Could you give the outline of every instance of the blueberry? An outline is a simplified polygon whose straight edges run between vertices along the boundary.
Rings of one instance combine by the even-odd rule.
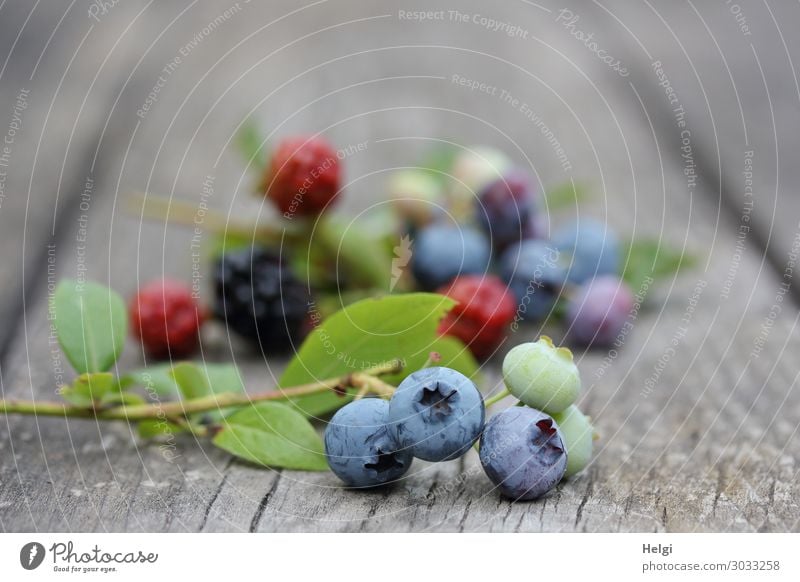
[[[569,300],[567,311],[567,322],[569,326],[567,334],[569,340],[578,344],[594,347],[608,347],[613,345],[623,328],[634,305],[634,296],[628,286],[615,276],[603,276],[591,280],[580,288]]]
[[[614,233],[604,224],[591,219],[584,218],[559,229],[552,238],[552,243],[564,254],[569,266],[568,273],[568,280],[572,283],[579,284],[593,277],[608,274],[618,274],[620,263],[620,245]]]
[[[413,242],[412,251],[412,271],[418,283],[423,289],[432,291],[447,283],[458,275],[471,274],[481,274],[487,271],[490,259],[489,244],[481,232],[448,224],[433,224],[421,230]]]
[[[505,384],[509,391],[524,404],[551,414],[563,411],[574,402],[579,394],[581,385],[579,373],[569,349],[562,347],[555,347],[549,337],[542,335],[537,342],[530,342],[517,345],[506,354],[502,366],[502,371]]]
[[[558,425],[566,447],[568,457],[565,477],[570,477],[582,471],[589,463],[592,454],[594,435],[594,431],[590,418],[582,413],[574,404],[563,411],[552,416]]]
[[[490,183],[479,192],[476,208],[477,223],[491,239],[494,251],[498,252],[532,234],[536,210],[533,185],[526,173],[515,170]]]
[[[389,415],[390,427],[398,444],[418,458],[429,461],[443,461],[457,458],[464,454],[479,437],[484,425],[485,411],[482,397],[476,386],[469,378],[454,370],[442,367],[423,368],[409,375],[398,387],[389,404]]]
[[[568,461],[564,441],[558,426],[551,417],[535,409],[524,407],[512,407],[492,417],[487,423],[480,442],[480,459],[487,476],[499,489],[502,494],[514,500],[530,500],[540,498],[557,485],[564,475]]]
[[[387,429],[387,420],[389,408],[388,402],[375,398],[365,398],[347,404],[334,415],[326,429],[324,438],[326,458],[332,471],[350,487],[370,487],[384,484],[396,480],[408,471],[413,459],[411,452],[400,450]]]
[[[543,241],[535,240],[526,240],[507,249],[500,258],[501,275],[515,295],[521,316],[525,319],[540,319],[546,317],[553,308],[564,284],[566,277],[566,270],[561,264],[560,252],[553,246]]]

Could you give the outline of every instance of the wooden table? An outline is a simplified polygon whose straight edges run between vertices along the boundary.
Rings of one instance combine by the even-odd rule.
[[[236,216],[266,211],[249,195],[254,179],[231,142],[244,119],[256,120],[271,140],[295,132],[323,132],[341,147],[364,142],[367,148],[347,158],[348,196],[340,211],[353,214],[382,201],[387,171],[416,163],[437,141],[500,146],[548,188],[571,179],[587,185],[592,195],[580,212],[609,221],[625,238],[651,236],[699,257],[695,269],[654,284],[622,350],[576,354],[587,387],[581,405],[594,416],[601,437],[592,467],[539,502],[512,504],[498,497],[470,454],[458,462],[417,466],[412,476],[395,489],[361,493],[340,489],[332,474],[257,469],[189,438],[180,441],[179,458],[171,463],[124,424],[15,416],[0,420],[0,530],[19,531],[799,531],[800,397],[797,389],[798,287],[792,284],[800,218],[798,128],[800,42],[790,26],[800,14],[797,4],[660,2],[509,2],[500,7],[476,1],[459,3],[458,13],[438,2],[256,2],[127,0],[103,10],[86,3],[12,1],[0,4],[0,135],[13,131],[0,201],[0,378],[5,397],[48,398],[54,393],[59,368],[46,317],[51,284],[81,272],[129,296],[140,282],[163,274],[191,277],[191,232],[158,222],[143,222],[125,210],[128,192],[147,191],[197,203],[206,180],[215,185],[210,205]],[[263,361],[211,331],[207,358],[240,364],[250,389],[270,387],[286,361]],[[140,366],[141,358],[132,342],[119,367]],[[578,212],[574,207],[548,216],[556,225]],[[494,365],[487,366],[487,391],[498,381]],[[472,91],[458,81],[463,78],[485,84]],[[441,10],[420,22],[409,13]]]

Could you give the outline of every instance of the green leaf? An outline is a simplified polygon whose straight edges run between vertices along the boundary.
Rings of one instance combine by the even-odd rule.
[[[244,392],[244,385],[236,367],[230,364],[197,364],[190,362],[182,362],[175,365],[169,373],[175,381],[183,398],[187,400],[204,397],[209,395],[230,392]],[[192,419],[203,422],[217,422],[232,411],[214,410],[192,415]]]
[[[75,379],[72,385],[64,387],[60,390],[60,395],[68,402],[74,405],[79,406],[91,407],[113,392],[119,393],[119,384],[113,374],[104,372],[92,373],[82,374]]]
[[[156,365],[132,371],[123,376],[122,380],[127,381],[137,386],[144,388],[149,392],[153,392],[159,396],[177,397],[181,394],[177,384],[171,374],[172,364],[164,364]]]
[[[406,364],[402,374],[385,377],[387,381],[395,383],[424,365],[431,351],[439,351],[443,357],[441,365],[450,366],[469,376],[474,376],[478,369],[477,363],[467,351],[460,351],[457,340],[438,337],[437,330],[440,320],[456,304],[453,300],[438,294],[412,293],[359,301],[337,312],[325,320],[307,337],[280,379],[279,386],[287,387],[338,376],[399,358]],[[290,401],[301,412],[310,416],[316,416],[337,409],[349,400],[330,391],[296,398]]]
[[[363,287],[369,288],[390,289],[392,254],[380,241],[380,237],[371,236],[360,224],[343,220],[333,217],[326,217],[317,223],[314,233],[309,239],[309,270],[317,278],[321,278],[320,269],[327,270],[327,278],[338,286],[342,286],[342,278],[348,288]]]
[[[323,471],[328,469],[322,441],[307,419],[295,410],[283,404],[272,402],[261,402],[239,410],[224,420],[223,427],[213,438],[214,444],[234,455],[254,463],[271,467],[304,470]]]
[[[428,170],[437,180],[446,181],[456,158],[460,150],[453,146],[446,145],[435,148],[430,152],[418,163],[419,169]]]
[[[125,305],[121,297],[111,289],[95,283],[89,282],[80,283],[72,280],[64,280],[57,286],[54,297],[55,323],[59,343],[68,360],[76,371],[81,374],[107,371],[113,366],[122,352],[127,328],[127,315]]]
[[[145,403],[144,399],[138,395],[125,391],[133,384],[125,378],[118,379],[108,372],[98,372],[100,373],[83,374],[77,377],[72,385],[63,387],[60,391],[60,395],[68,402],[74,405],[86,407],[105,406],[128,404],[132,405]]]
[[[175,381],[184,399],[192,399],[214,394],[229,392],[244,392],[244,385],[236,367],[231,364],[196,364],[192,362],[180,362],[175,365],[169,373]]]
[[[143,420],[137,424],[138,435],[142,438],[147,439],[161,437],[168,437],[171,435],[184,432],[184,428],[180,426],[165,420]]]
[[[546,191],[545,194],[546,207],[548,211],[552,211],[572,207],[577,207],[580,203],[588,198],[588,193],[583,185],[572,182],[566,182]]]
[[[120,405],[125,405],[129,406],[136,405],[145,404],[146,400],[138,394],[117,390],[104,394],[99,403],[103,406]]]
[[[254,165],[255,169],[260,171],[264,165],[261,161],[264,144],[258,125],[253,120],[247,120],[242,126],[236,136],[236,145],[238,150],[246,161]]]
[[[674,275],[681,270],[692,266],[696,263],[696,258],[686,253],[684,249],[677,249],[671,248],[655,239],[639,239],[631,242],[626,257],[626,262],[624,267],[623,278],[636,294],[650,277],[654,280]]]

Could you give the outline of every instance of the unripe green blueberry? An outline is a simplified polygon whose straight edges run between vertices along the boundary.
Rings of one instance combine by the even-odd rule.
[[[399,215],[409,224],[415,227],[421,227],[433,221],[442,211],[442,206],[446,204],[440,183],[431,174],[418,170],[403,170],[394,173],[389,180],[388,188],[394,207]]]
[[[567,465],[565,477],[570,477],[582,471],[588,464],[591,458],[594,438],[594,429],[591,423],[591,419],[580,411],[577,406],[573,404],[563,411],[552,416],[560,428],[567,451]]]
[[[450,212],[458,220],[471,217],[474,211],[475,201],[478,193],[489,183],[501,178],[512,166],[511,160],[502,152],[494,148],[478,146],[472,149],[462,151],[455,159],[451,170],[452,178],[451,187],[448,192],[450,200]]]
[[[538,341],[520,344],[509,351],[503,362],[502,369],[505,384],[509,391],[524,404],[552,415],[562,411],[574,403],[580,392],[580,377],[570,349],[555,346],[549,337],[542,335]]]

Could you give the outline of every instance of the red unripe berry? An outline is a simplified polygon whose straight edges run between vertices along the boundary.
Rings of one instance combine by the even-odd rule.
[[[459,303],[449,312],[440,325],[439,330],[440,334],[453,336],[463,341],[478,359],[489,358],[506,336],[509,325],[514,318],[516,310],[516,304],[505,284],[497,277],[490,275],[465,275],[456,278],[447,286],[437,291],[455,300]]]
[[[318,214],[334,201],[340,187],[341,175],[337,151],[322,137],[297,136],[283,139],[278,145],[273,154],[265,174],[262,189],[266,195],[287,218],[297,215],[304,216],[312,216]]]
[[[153,281],[142,287],[130,302],[129,309],[131,330],[134,336],[140,340],[147,353],[156,358],[182,358],[191,355],[197,346],[199,329],[205,317],[203,309],[196,302],[189,287],[182,282],[167,279]]]

